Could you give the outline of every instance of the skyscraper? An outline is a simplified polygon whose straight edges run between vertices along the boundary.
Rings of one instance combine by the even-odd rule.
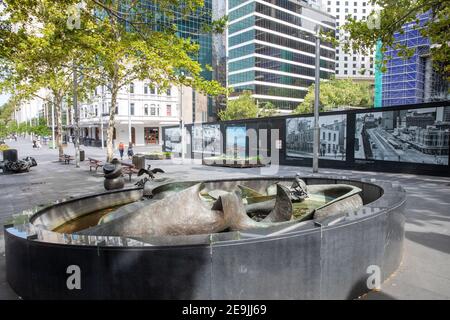
[[[336,49],[336,78],[351,78],[355,80],[374,80],[375,66],[373,53],[366,55],[361,55],[356,52],[345,53],[341,45],[340,47]],[[369,0],[354,0],[350,1],[336,0],[322,0],[322,8],[328,13],[336,17],[336,37],[340,42],[344,42],[348,39],[348,35],[339,28],[345,24],[348,16],[358,20],[367,20],[368,16],[374,10]]]
[[[244,91],[251,91],[253,96],[261,105],[267,102],[273,103],[278,109],[283,109],[287,111],[294,109],[303,101],[310,85],[314,83],[315,67],[315,37],[317,25],[321,27],[324,32],[335,31],[335,18],[309,5],[307,1],[295,0],[228,0],[228,6],[229,25],[227,40],[228,76],[227,74],[228,86],[234,89],[231,99],[235,98]],[[335,49],[331,43],[322,43],[320,51],[321,79],[329,79],[335,74]]]

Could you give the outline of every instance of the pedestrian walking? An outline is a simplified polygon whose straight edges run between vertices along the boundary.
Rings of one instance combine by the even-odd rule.
[[[134,155],[132,142],[130,142],[128,148],[127,154],[130,160],[131,158],[132,160],[133,155]]]
[[[121,158],[121,160],[123,160],[123,156],[125,148],[123,142],[120,142],[118,146],[119,153]]]

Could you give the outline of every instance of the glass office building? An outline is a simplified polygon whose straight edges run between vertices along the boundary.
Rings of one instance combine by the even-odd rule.
[[[296,108],[303,100],[310,85],[314,83],[315,71],[315,39],[316,27],[320,26],[324,32],[335,33],[335,17],[310,6],[307,1],[293,0],[228,0],[228,6],[229,26],[227,40],[227,46],[228,72],[227,76],[228,86],[234,89],[231,99],[244,91],[250,90],[261,106],[266,102],[272,102],[278,109],[291,110]],[[320,79],[330,79],[335,73],[335,49],[331,43],[322,43],[320,51]]]
[[[150,1],[142,1],[141,4],[145,9],[151,11],[151,21],[148,21],[148,25],[152,26],[156,30],[161,30],[164,28],[170,27],[175,22],[177,30],[179,36],[185,38],[190,38],[193,42],[198,43],[200,47],[197,59],[202,65],[204,70],[202,74],[206,79],[211,80],[212,76],[212,72],[205,69],[205,65],[212,65],[212,35],[206,32],[202,32],[202,27],[205,25],[210,25],[212,21],[212,0],[204,0],[204,6],[193,13],[187,16],[182,13],[183,8],[174,8],[173,13],[174,17],[167,18],[162,15],[157,5]]]

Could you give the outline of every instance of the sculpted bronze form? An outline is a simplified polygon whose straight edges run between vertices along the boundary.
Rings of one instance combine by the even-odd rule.
[[[307,185],[298,177],[293,181],[281,181],[277,183],[268,180],[258,181],[244,185],[237,181],[228,181],[209,183],[180,182],[164,184],[153,189],[153,199],[130,204],[111,212],[103,217],[96,226],[78,232],[79,234],[103,236],[118,236],[140,238],[169,235],[173,236],[180,235],[206,234],[227,231],[241,231],[257,228],[265,228],[285,223],[290,223],[310,219],[316,219],[357,210],[363,205],[359,194],[361,190],[354,186],[338,184],[326,185]]]

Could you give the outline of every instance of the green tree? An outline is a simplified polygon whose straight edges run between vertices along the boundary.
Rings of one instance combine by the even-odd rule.
[[[224,121],[229,120],[245,119],[258,117],[259,111],[257,104],[250,91],[245,91],[236,99],[232,100],[228,100],[226,108],[218,113],[220,120]]]
[[[258,112],[258,117],[269,117],[273,116],[277,114],[277,109],[275,105],[273,103],[269,102],[266,102],[261,104]]]
[[[203,5],[203,0],[158,0],[154,1],[165,19],[158,18],[140,1],[122,1],[116,0],[106,1],[92,0],[84,1],[84,7],[77,7],[78,0],[65,0],[56,2],[48,0],[32,1],[5,0],[6,5],[0,30],[2,39],[8,39],[0,42],[0,59],[11,62],[1,73],[11,75],[9,90],[17,90],[20,84],[26,93],[35,92],[40,86],[51,87],[55,100],[66,95],[71,85],[72,64],[76,65],[83,70],[83,83],[87,89],[100,85],[105,85],[111,93],[111,105],[107,130],[107,159],[111,160],[113,155],[112,142],[115,113],[118,92],[135,80],[147,80],[152,84],[157,85],[163,90],[170,85],[183,85],[190,86],[201,92],[212,95],[222,94],[226,91],[217,82],[205,80],[202,76],[202,67],[197,60],[199,45],[188,39],[181,38],[176,27],[178,21],[196,13]],[[38,35],[30,36],[26,24],[31,21],[40,26]],[[220,29],[224,24],[223,19],[212,26],[212,30]],[[21,63],[14,53],[25,57],[30,63]],[[183,12],[183,17],[173,14],[174,7]],[[15,33],[12,27],[18,23],[24,26]],[[60,107],[60,101],[55,101],[55,107]],[[67,22],[75,17],[73,25]],[[44,64],[44,73],[38,73]],[[25,69],[32,71],[30,77]],[[31,54],[31,58],[27,58],[26,54]]]
[[[334,79],[333,80],[327,81],[322,80],[320,83],[320,111],[329,111],[341,107],[352,107],[367,108],[373,106],[373,95],[372,84],[369,82],[356,82],[349,79],[344,79],[340,80]],[[295,113],[313,113],[314,99],[315,95],[314,90],[315,86],[311,85],[306,96],[305,97],[303,102],[296,108]]]
[[[76,34],[67,31],[67,18],[70,14],[71,1],[65,1],[61,3],[46,0],[21,2],[10,0],[4,0],[6,7],[1,13],[2,35],[6,37],[0,46],[0,59],[2,63],[2,76],[3,80],[0,85],[0,89],[14,93],[17,101],[25,101],[38,96],[49,104],[53,104],[55,112],[55,137],[60,157],[63,153],[62,137],[63,133],[62,122],[62,105],[64,97],[72,93],[73,83],[72,70],[70,66],[73,61],[88,63],[89,54],[84,51],[80,50],[79,42]],[[87,88],[80,86],[79,93],[81,96],[84,88],[87,93]],[[50,94],[40,91],[44,88],[49,90]],[[20,131],[25,129],[19,126]]]
[[[89,35],[82,38],[83,47],[88,48],[95,55],[96,71],[94,82],[105,85],[111,94],[111,105],[107,129],[107,159],[111,160],[113,156],[112,143],[118,92],[123,88],[127,88],[134,80],[147,80],[151,86],[157,85],[161,91],[172,85],[183,85],[192,87],[203,93],[213,95],[221,94],[225,92],[218,82],[205,80],[201,75],[203,70],[201,65],[196,59],[199,49],[199,44],[180,37],[176,25],[179,17],[172,13],[175,6],[184,13],[183,19],[187,19],[189,15],[195,14],[204,5],[203,0],[160,0],[156,1],[164,20],[157,17],[138,1],[121,1],[115,0],[106,2],[95,1],[87,2],[87,7],[83,10],[81,23]],[[218,23],[214,23],[208,32],[222,28],[225,22],[222,18]]]
[[[433,45],[431,48],[431,53],[435,68],[442,74],[450,79],[450,33],[447,31],[450,30],[450,5],[449,0],[371,0],[371,3],[381,9],[379,12],[374,11],[368,16],[367,20],[356,20],[349,16],[346,23],[341,28],[349,33],[349,39],[341,44],[346,52],[355,50],[361,53],[366,54],[374,49],[379,39],[383,43],[382,52],[385,52],[388,47],[393,47],[399,50],[399,54],[405,58],[409,57],[414,53],[414,49],[408,48],[400,43],[394,43],[395,39],[393,35],[397,32],[403,34],[402,26],[411,22],[416,22],[416,27],[419,27],[418,15],[429,11],[433,12],[433,16],[420,31],[423,36],[428,37]],[[332,37],[327,38],[339,45],[338,41],[332,39]],[[385,57],[384,62],[391,57]],[[386,69],[383,65],[382,70]]]

